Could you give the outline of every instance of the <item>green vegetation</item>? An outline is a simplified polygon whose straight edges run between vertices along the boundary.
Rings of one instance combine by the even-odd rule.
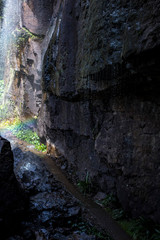
[[[90,235],[92,235],[96,236],[96,239],[101,240],[112,240],[110,236],[109,237],[107,233],[100,232],[96,227],[92,226],[91,226],[87,229],[87,233]]]
[[[91,179],[90,178],[89,173],[87,172],[84,180],[79,181],[77,185],[81,193],[82,192],[84,195],[89,194],[91,193],[93,188],[92,187]]]
[[[10,100],[9,100],[5,103],[3,102],[4,94],[4,81],[2,80],[0,80],[0,129],[3,130],[7,129],[11,131],[16,137],[26,142],[35,146],[35,150],[36,149],[39,151],[45,152],[46,151],[46,147],[45,145],[40,143],[40,139],[37,134],[38,133],[34,132],[25,124],[17,117],[16,118],[16,113],[14,105],[12,101]],[[36,119],[30,119],[29,122],[31,122]]]
[[[27,128],[21,121],[17,128],[16,126],[15,128],[13,125],[12,130],[13,134],[18,138],[26,142],[35,146],[35,149],[39,150],[37,151],[45,152],[46,150],[46,145],[45,145],[41,143],[40,144],[40,139],[37,134],[37,133],[32,131],[32,130]]]
[[[21,46],[27,42],[29,38],[33,39],[34,40],[40,40],[44,38],[44,36],[42,35],[38,35],[31,32],[26,28],[24,27],[20,28],[16,28],[12,33],[12,35],[16,41],[15,45],[19,47],[20,46]]]
[[[71,227],[73,230],[74,228],[76,232],[79,233],[85,232],[86,233],[89,235],[91,235],[95,236],[97,240],[113,240],[107,235],[109,234],[100,231],[95,227],[87,222],[83,221],[80,217],[77,222],[71,223],[72,224]]]
[[[11,49],[12,48],[16,48],[18,50],[17,55],[17,56],[21,56],[19,55],[21,51],[25,46],[29,39],[36,40],[34,41],[39,40],[41,40],[45,37],[42,35],[38,35],[31,32],[26,28],[25,27],[19,28],[17,27],[12,33]]]
[[[37,133],[32,131],[27,125],[20,121],[19,118],[12,118],[14,119],[10,119],[1,121],[0,125],[0,129],[6,129],[11,130],[12,133],[18,138],[32,145],[34,145],[35,149],[39,151],[44,152],[46,151],[46,145],[45,145],[40,142],[40,138],[38,137]]]
[[[108,207],[112,208],[113,205],[114,207],[117,203],[117,199],[113,194],[110,194],[106,195],[105,199],[101,200],[103,201],[101,202],[104,207]]]
[[[31,38],[36,40],[37,39],[43,39],[44,37],[44,35],[38,35],[31,32],[26,28],[24,27],[22,27],[22,29],[26,34],[27,36]]]
[[[124,211],[120,206],[119,202],[113,194],[108,194],[104,200],[96,202],[101,205],[111,214],[112,218],[116,220],[127,233],[131,236],[133,240],[159,240],[160,238],[160,225],[156,224],[152,221],[150,219],[146,219],[142,217],[140,217],[137,219],[131,219]]]

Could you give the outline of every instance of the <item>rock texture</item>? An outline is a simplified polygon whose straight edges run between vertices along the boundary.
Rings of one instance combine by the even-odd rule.
[[[6,67],[4,75],[5,85],[6,83],[7,92],[12,96],[11,98],[15,103],[18,109],[19,114],[26,117],[31,116],[37,116],[40,106],[42,97],[41,84],[41,78],[43,57],[49,41],[53,30],[56,26],[53,26],[53,18],[57,18],[56,13],[52,16],[53,10],[54,1],[39,1],[22,1],[14,0],[15,8],[15,13],[10,11],[10,15],[6,17],[7,22],[9,17],[12,20],[14,13],[17,17],[14,26],[12,26],[11,33],[8,33],[10,40],[8,44],[8,55],[6,59]],[[17,10],[18,12],[20,16],[17,16]]]
[[[56,152],[67,160],[68,169],[73,176],[77,176],[82,180],[88,175],[98,188],[107,193],[112,192],[117,195],[123,207],[134,216],[142,215],[147,216],[158,222],[160,214],[159,201],[160,197],[159,188],[160,175],[159,156],[160,128],[159,117],[160,113],[159,74],[160,76],[159,65],[160,41],[159,12],[160,4],[158,0],[132,1],[66,0],[48,1],[43,17],[40,17],[43,12],[43,4],[37,5],[36,1],[31,0],[23,2],[23,25],[32,32],[43,35],[43,40],[28,40],[21,52],[21,58],[17,74],[18,78],[14,82],[14,91],[16,98],[19,94],[21,100],[15,100],[24,104],[23,112],[27,112],[33,116],[39,113],[38,122],[38,132],[42,139],[46,139],[50,153]],[[46,24],[43,29],[41,18]],[[33,23],[28,20],[30,15]]]
[[[50,21],[52,17],[53,9],[53,2],[54,1],[50,0],[46,2],[43,0],[39,2],[37,1],[32,1],[28,0],[30,1],[23,1],[22,8],[22,25],[28,29],[31,32],[35,34],[40,35],[45,34],[48,29],[49,25],[50,25]]]
[[[29,206],[26,218],[21,224],[21,227],[15,236],[10,237],[9,239],[18,240],[18,239],[29,240],[35,240],[39,239],[52,240],[50,239],[59,240],[70,240],[72,239],[95,240],[96,236],[87,234],[92,225],[89,222],[85,224],[83,221],[84,205],[82,208],[79,201],[74,196],[69,193],[61,182],[57,181],[55,175],[57,174],[54,168],[54,175],[48,171],[47,167],[44,163],[45,160],[40,157],[36,154],[29,151],[29,147],[26,152],[26,146],[21,145],[20,148],[18,146],[13,149],[14,159],[15,160],[14,165],[15,174],[17,178],[23,189],[27,190],[29,197]],[[85,228],[86,225],[88,227],[81,232],[83,227]],[[106,239],[110,239],[107,235]]]
[[[6,235],[11,233],[15,231],[15,230],[18,226],[19,222],[21,219],[27,205],[27,199],[25,195],[21,189],[17,181],[13,171],[13,154],[11,150],[10,143],[5,139],[1,137],[0,138],[0,235],[1,239],[5,239]]]

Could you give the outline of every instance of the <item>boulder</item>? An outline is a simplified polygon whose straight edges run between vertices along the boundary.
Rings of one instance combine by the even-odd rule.
[[[16,229],[19,225],[21,219],[27,206],[27,199],[26,195],[20,187],[13,170],[13,165],[14,161],[13,159],[13,155],[9,141],[1,137],[0,138],[0,239],[6,238],[5,237],[5,236],[11,233],[16,230]]]

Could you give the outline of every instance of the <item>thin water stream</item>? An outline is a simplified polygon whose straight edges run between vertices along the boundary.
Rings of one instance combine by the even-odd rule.
[[[7,66],[7,56],[9,56],[10,52],[10,48],[16,39],[14,35],[14,31],[16,27],[19,27],[21,23],[20,4],[20,0],[6,0],[2,2],[4,2],[3,13],[3,19],[0,31],[0,78],[1,80],[4,79],[4,75],[5,67],[9,67],[11,66]]]
[[[3,5],[3,9],[1,9],[3,16],[0,16],[1,18],[0,35],[0,120],[5,118],[6,116],[9,117],[11,116],[11,112],[13,112],[13,103],[10,96],[12,83],[14,78],[14,73],[13,68],[16,69],[16,64],[13,60],[12,55],[15,54],[14,49],[16,45],[16,40],[15,29],[16,29],[20,28],[21,22],[21,13],[20,15],[21,7],[21,1],[19,0],[1,0],[1,8]]]

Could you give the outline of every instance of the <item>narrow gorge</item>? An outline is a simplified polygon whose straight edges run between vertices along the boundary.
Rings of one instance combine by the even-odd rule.
[[[5,89],[4,100],[0,100],[1,106],[6,100],[12,104],[6,110],[26,122],[34,118],[34,128],[41,140],[47,147],[47,155],[54,158],[58,165],[70,180],[84,189],[89,181],[92,198],[97,195],[115,197],[126,214],[133,219],[141,217],[148,219],[156,224],[160,224],[160,209],[159,205],[160,195],[159,187],[160,179],[160,81],[160,63],[159,59],[160,49],[160,0],[154,0],[116,1],[92,0],[0,0],[1,7],[0,64],[0,76],[4,81]],[[153,240],[157,238],[150,237],[144,240]]]

